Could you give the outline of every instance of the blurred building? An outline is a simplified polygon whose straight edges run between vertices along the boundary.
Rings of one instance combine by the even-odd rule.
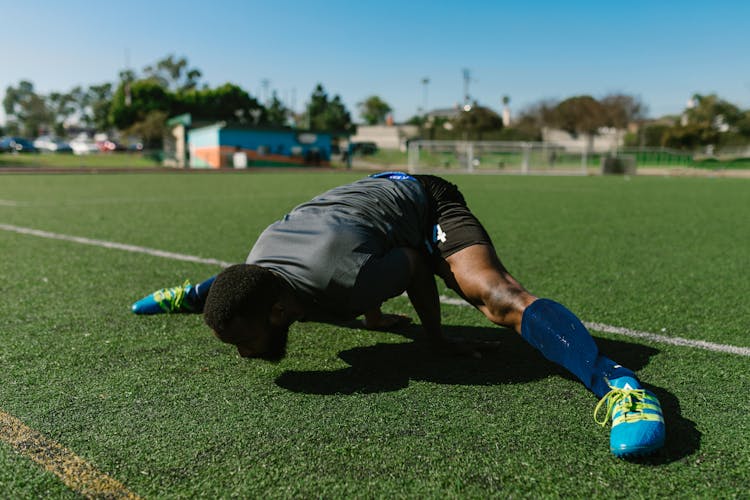
[[[330,133],[289,129],[260,128],[222,122],[200,126],[191,127],[190,120],[183,116],[169,120],[170,132],[167,138],[170,142],[170,146],[165,148],[168,152],[168,164],[179,167],[203,168],[279,166],[329,165],[331,154],[331,137]]]
[[[458,103],[452,107],[446,108],[440,108],[434,109],[426,113],[425,118],[429,120],[430,119],[441,119],[452,120],[458,118],[460,115],[462,110]]]
[[[374,143],[380,149],[397,149],[405,151],[408,140],[419,136],[419,127],[415,125],[378,125],[372,126],[358,125],[356,134],[350,137],[351,143]]]
[[[622,147],[624,139],[625,131],[611,128],[601,128],[598,132],[598,134],[591,137],[585,134],[579,134],[575,137],[568,132],[563,130],[544,127],[542,130],[542,136],[543,142],[550,143],[563,148],[567,151],[584,151],[603,153],[612,151]]]

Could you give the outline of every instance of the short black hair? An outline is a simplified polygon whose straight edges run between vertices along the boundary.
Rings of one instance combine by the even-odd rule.
[[[234,319],[240,318],[247,319],[268,317],[272,306],[279,299],[281,288],[279,278],[267,269],[260,266],[248,264],[237,264],[227,268],[220,273],[212,284],[204,308],[204,321],[215,333],[219,339],[224,342],[236,344],[243,339],[235,338],[230,327]]]

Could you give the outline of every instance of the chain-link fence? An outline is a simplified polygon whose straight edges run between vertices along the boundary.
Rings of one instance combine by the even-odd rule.
[[[585,151],[572,152],[554,144],[537,142],[463,141],[419,141],[410,142],[408,150],[408,163],[410,172],[428,171],[447,171],[513,173],[551,173],[586,174],[591,169],[599,169],[601,154],[590,154]]]
[[[445,172],[508,173],[532,174],[537,173],[564,174],[576,174],[583,175],[600,171],[604,164],[605,159],[614,157],[626,159],[639,167],[682,167],[695,166],[696,158],[692,153],[665,148],[621,148],[611,151],[601,151],[573,150],[548,142],[458,141],[415,140],[410,142],[408,148],[408,165],[410,172],[429,171]]]

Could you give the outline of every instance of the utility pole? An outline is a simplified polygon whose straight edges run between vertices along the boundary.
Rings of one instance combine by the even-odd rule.
[[[428,86],[430,82],[430,77],[423,77],[421,81],[423,88],[423,111],[424,115],[427,115],[429,111],[428,108]]]
[[[470,105],[470,100],[469,87],[471,79],[471,73],[469,69],[465,68],[463,70],[463,78],[464,100],[464,106]]]
[[[502,97],[503,110],[502,108],[502,119],[504,127],[508,127],[510,124],[511,117],[509,104],[510,102],[510,98],[507,94]]]
[[[268,92],[270,84],[270,80],[268,78],[264,78],[261,80],[261,84],[263,91],[263,102],[266,107],[269,103],[269,99]]]
[[[132,103],[132,100],[130,84],[131,83],[129,80],[124,83],[125,101],[125,105],[129,107]],[[130,53],[128,48],[125,48],[125,72],[129,71],[130,67]]]

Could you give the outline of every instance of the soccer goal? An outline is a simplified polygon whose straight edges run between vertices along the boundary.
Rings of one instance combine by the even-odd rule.
[[[409,142],[408,151],[408,164],[410,173],[416,173],[428,171],[435,172],[504,173],[519,173],[524,174],[545,173],[586,175],[591,168],[598,168],[600,159],[597,155],[590,154],[585,151],[571,151],[553,143],[533,142],[476,141],[443,141],[417,140]]]

